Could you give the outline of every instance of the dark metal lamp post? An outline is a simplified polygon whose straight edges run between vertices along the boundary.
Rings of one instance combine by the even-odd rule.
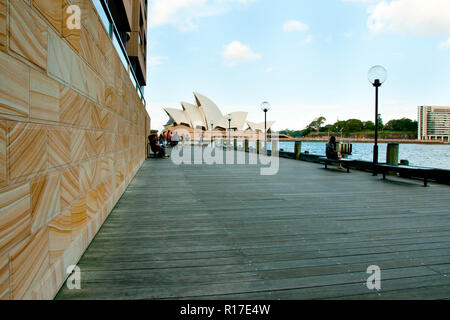
[[[368,73],[368,77],[369,81],[375,88],[375,140],[373,152],[373,157],[374,173],[375,175],[375,166],[378,162],[378,124],[379,120],[378,107],[378,89],[387,79],[387,72],[385,68],[378,65],[371,68]]]
[[[265,147],[267,151],[267,113],[270,109],[271,107],[269,102],[265,101],[261,103],[261,110],[264,112],[265,116],[265,126],[264,130],[265,136]]]
[[[228,114],[227,117],[227,119],[229,123],[229,127],[228,132],[229,130],[228,139],[228,144],[227,149],[229,149],[231,145],[231,122],[232,118],[231,114]]]

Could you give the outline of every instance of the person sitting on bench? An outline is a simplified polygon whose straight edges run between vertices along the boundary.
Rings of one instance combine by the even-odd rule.
[[[159,145],[157,139],[157,135],[152,135],[149,137],[150,141],[150,145],[151,149],[159,158],[163,158],[165,159],[169,157],[165,152],[165,148],[163,146]]]
[[[336,137],[331,135],[329,143],[326,144],[326,156],[329,160],[330,159],[340,160],[342,157],[341,153],[336,150],[337,146],[336,141]],[[339,162],[339,169],[344,169],[341,162]]]

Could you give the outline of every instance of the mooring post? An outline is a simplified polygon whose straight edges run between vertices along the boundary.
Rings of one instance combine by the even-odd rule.
[[[392,143],[388,143],[386,153],[386,160],[387,164],[392,165],[398,165],[399,163],[399,145],[400,144],[391,142]],[[394,172],[387,172],[387,174],[392,175],[396,175],[396,173]]]
[[[256,153],[259,154],[260,152],[260,141],[258,138],[256,141]]]
[[[237,151],[237,137],[234,137],[234,151]]]
[[[295,145],[294,152],[295,158],[296,160],[300,160],[301,148],[301,141],[295,141]]]
[[[394,143],[390,142],[392,143],[388,143],[387,147],[386,156],[387,164],[394,165],[398,165],[399,161],[399,145],[398,143]]]
[[[245,138],[244,143],[244,152],[249,152],[249,142],[248,138]]]

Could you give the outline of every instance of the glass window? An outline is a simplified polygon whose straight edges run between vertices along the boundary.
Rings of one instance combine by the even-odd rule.
[[[128,70],[128,63],[126,58],[118,41],[119,41],[114,33],[113,34],[112,40],[118,54],[120,59],[126,70]]]

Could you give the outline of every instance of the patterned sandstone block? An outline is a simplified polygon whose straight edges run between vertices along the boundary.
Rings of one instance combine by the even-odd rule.
[[[33,6],[42,13],[42,14],[51,25],[60,33],[62,32],[63,4],[62,0],[50,0],[52,1],[44,0],[32,0]]]
[[[72,228],[72,240],[75,240],[84,230],[88,222],[87,210],[86,205],[86,197],[83,197],[74,202],[75,203],[71,206]]]
[[[12,299],[22,299],[31,288],[34,283],[39,280],[48,269],[49,268],[48,239],[48,231],[46,227],[35,234],[29,237],[16,246],[10,253],[11,261],[10,269],[11,275],[11,279]]]
[[[0,113],[24,117],[28,117],[29,113],[29,99],[30,77],[29,67],[26,66],[20,62],[4,53],[0,52]]]
[[[0,0],[0,50],[6,50],[6,42],[7,26],[6,15],[7,9],[6,4],[6,0]]]
[[[77,124],[80,112],[79,113],[82,96],[77,93],[73,90],[63,85],[60,85],[60,110],[59,116],[60,122],[67,124],[73,124],[71,125]]]
[[[8,256],[4,255],[6,256],[0,256],[0,300],[10,300],[9,279],[10,274],[9,269],[9,260]]]
[[[47,168],[47,136],[46,127],[42,125],[28,124],[12,121],[8,121],[8,146],[9,168],[9,179],[24,176],[41,171],[48,169]]]
[[[37,71],[32,69],[30,72],[30,114],[32,118],[53,121],[59,121],[59,106],[60,92],[59,85],[56,81]]]
[[[85,150],[88,158],[94,157],[96,154],[96,132],[89,130],[88,129],[85,133],[85,142],[86,140],[85,146]]]
[[[81,129],[71,129],[71,135],[70,133],[71,143],[71,160],[75,162],[77,162],[86,159],[86,152],[85,143],[86,139],[85,135],[85,131]]]
[[[48,226],[49,230],[49,243],[50,263],[54,263],[56,261],[62,256],[64,252],[71,243],[72,235],[72,216],[70,208],[68,208],[57,216],[50,222]]]
[[[92,103],[91,106],[91,125],[90,127],[94,129],[101,129],[101,116],[102,108],[100,107],[94,103]]]
[[[95,45],[84,27],[81,29],[80,40],[80,55],[92,68],[98,72],[100,68],[97,61],[98,57],[94,51],[94,49]]]
[[[70,82],[72,86],[84,94],[87,95],[89,91],[89,87],[92,83],[89,83],[89,79],[87,77],[87,72],[88,67],[86,63],[77,55],[72,55],[72,62],[70,72]]]
[[[70,162],[71,160],[71,144],[70,129],[65,127],[58,127],[48,127],[48,149],[49,167],[51,168],[61,166]]]
[[[101,129],[104,130],[111,130],[112,126],[111,123],[112,113],[105,108],[102,108],[101,113]]]
[[[90,100],[84,97],[82,97],[82,101],[79,106],[80,108],[80,114],[78,122],[78,125],[82,127],[90,128],[91,126],[92,111],[93,105],[94,103]]]
[[[60,186],[61,190],[60,192],[61,196],[61,208],[64,208],[69,205],[72,201],[78,197],[79,193],[79,170],[78,166],[65,169],[61,172],[61,182]]]
[[[86,161],[82,163],[81,163],[79,167],[79,190],[81,195],[85,195],[91,187],[93,185],[94,175],[95,175],[94,170],[91,165],[92,161]]]
[[[95,147],[96,155],[102,155],[105,151],[105,143],[104,139],[105,135],[104,132],[103,132],[100,131],[95,133],[96,135]]]
[[[66,83],[70,84],[71,80],[71,71],[73,67],[74,61],[74,53],[70,48],[58,35],[53,32],[53,30],[49,30],[48,43],[48,73],[56,77]]]
[[[40,280],[38,280],[31,290],[26,294],[24,298],[28,300],[52,300],[55,296],[58,290],[62,285],[64,281],[65,275],[63,268],[63,259],[59,258],[52,263],[47,271]]]
[[[0,188],[6,185],[7,181],[7,164],[6,160],[7,156],[7,128],[6,121],[4,120],[0,120]]]
[[[47,66],[47,48],[48,28],[46,23],[22,0],[15,1],[10,1],[10,27],[9,31],[10,45],[10,49],[14,51],[28,60],[45,70]]]
[[[60,212],[60,173],[54,173],[44,177],[35,179],[31,184],[31,194],[32,216],[32,230],[33,234],[37,230],[47,225],[48,222]]]
[[[31,231],[31,207],[30,184],[22,184],[22,185],[4,188],[0,193],[0,256],[7,254],[10,249],[15,245],[30,235]]]
[[[91,189],[87,194],[86,201],[87,213],[90,218],[94,218],[94,217],[99,211],[99,202],[97,189]]]

